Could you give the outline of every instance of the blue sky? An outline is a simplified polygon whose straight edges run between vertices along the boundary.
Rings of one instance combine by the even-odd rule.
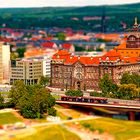
[[[140,0],[0,0],[0,6],[1,8],[5,7],[3,8],[10,7],[35,7],[56,6],[77,6],[94,5],[111,4],[116,4],[131,3],[140,2]]]

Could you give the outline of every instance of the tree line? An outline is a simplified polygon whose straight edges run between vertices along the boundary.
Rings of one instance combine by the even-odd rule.
[[[139,75],[135,73],[129,74],[130,73],[124,73],[122,76],[121,80],[120,78],[120,84],[115,84],[109,76],[110,75],[106,74],[100,79],[99,84],[99,88],[101,89],[102,93],[99,93],[95,91],[95,92],[90,93],[91,96],[98,96],[109,97],[123,99],[136,99],[140,98],[140,75]]]
[[[90,96],[96,96],[101,97],[99,96],[111,98],[126,99],[140,99],[140,75],[139,75],[135,73],[129,74],[130,73],[125,73],[122,76],[121,80],[120,78],[120,84],[115,84],[112,80],[108,74],[105,74],[99,81],[99,87],[101,91],[102,92],[99,92],[95,91],[90,93]],[[83,92],[79,90],[69,90],[65,92],[65,95],[70,96],[83,96]]]

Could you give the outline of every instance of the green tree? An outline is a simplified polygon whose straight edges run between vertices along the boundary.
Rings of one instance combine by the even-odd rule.
[[[57,34],[57,38],[62,41],[65,41],[66,37],[65,33],[61,32]]]
[[[11,99],[11,103],[15,105],[14,106],[20,110],[21,115],[22,115],[27,118],[39,118],[43,117],[44,113],[51,114],[51,112],[54,116],[56,114],[54,109],[50,109],[55,105],[55,99],[50,93],[50,91],[43,86],[39,84],[34,85],[30,85],[26,86],[22,81],[16,81],[10,91],[10,96],[9,96]]]
[[[83,96],[83,92],[79,90],[69,90],[65,92],[65,95],[70,96]]]
[[[19,80],[15,81],[15,82],[12,87],[10,91],[9,96],[11,98],[10,103],[12,104],[17,108],[21,107],[20,106],[20,98],[26,95],[27,95],[28,91],[24,83],[22,82],[24,81]]]
[[[19,58],[23,58],[24,56],[24,54],[26,50],[26,48],[19,48],[15,51],[17,51]]]
[[[137,90],[136,85],[132,84],[121,84],[123,85],[119,85],[118,92],[118,96],[119,98],[128,99],[133,99],[138,97],[139,95],[138,88]]]
[[[4,99],[1,94],[0,92],[0,108],[3,108],[4,106]]]
[[[123,74],[120,81],[120,84],[128,84],[133,83],[132,79],[130,74],[126,72],[126,73]]]
[[[48,115],[56,116],[56,110],[53,108],[49,108],[48,111]]]
[[[138,87],[140,87],[140,75],[136,73],[128,74],[130,73],[124,73],[122,76],[121,80],[120,81],[121,84],[134,84]]]
[[[131,77],[132,81],[132,84],[134,84],[138,87],[140,87],[140,75],[136,73],[132,73]]]
[[[116,92],[118,87],[117,86],[117,85],[112,82],[112,79],[110,79],[108,74],[106,74],[100,79],[99,83],[99,87],[102,91],[104,94],[111,93],[109,92],[114,93]]]
[[[50,79],[48,76],[41,76],[39,83],[40,84],[45,87],[48,85],[49,85]]]

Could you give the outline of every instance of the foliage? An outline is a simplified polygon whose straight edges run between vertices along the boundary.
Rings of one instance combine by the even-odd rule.
[[[128,74],[130,73],[124,73],[122,76],[121,80],[120,81],[121,84],[134,84],[138,87],[140,87],[140,75],[136,73]]]
[[[52,27],[56,27],[65,28],[69,27],[75,30],[81,30],[96,31],[100,32],[101,28],[100,27],[101,21],[99,20],[93,20],[85,21],[84,22],[83,17],[88,16],[88,17],[95,16],[101,16],[103,12],[103,6],[88,6],[84,7],[53,7],[33,8],[12,8],[0,9],[0,14],[1,12],[0,19],[0,25],[6,24],[7,27],[14,28],[19,28],[26,29],[39,27],[41,28]],[[140,4],[138,3],[136,4],[125,5],[107,6],[106,4],[105,8],[106,13],[109,19],[107,20],[106,21],[106,28],[108,32],[121,31],[125,31],[120,23],[120,21],[121,21],[127,24],[127,28],[132,27],[133,23],[133,18],[136,17],[140,18],[139,11]],[[80,20],[75,21],[71,19],[75,17]]]
[[[79,90],[69,90],[65,92],[65,95],[70,96],[83,96],[83,92]]]
[[[100,79],[99,83],[99,87],[102,91],[104,94],[111,93],[115,93],[116,92],[118,87],[117,86],[117,85],[113,83],[111,79],[110,79],[108,74],[106,74]]]
[[[18,58],[18,54],[14,52],[11,52],[10,55],[10,59],[12,60],[16,60],[14,59]]]
[[[51,108],[55,105],[55,99],[46,88],[41,85],[30,85],[26,86],[22,81],[16,81],[10,91],[10,93],[9,97],[11,98],[11,102],[14,106],[20,110],[20,112],[24,117],[29,118],[39,118],[43,117],[44,112],[45,113],[49,113],[50,109]],[[54,112],[53,114],[55,115],[55,111],[53,110],[50,111]]]
[[[86,50],[82,47],[75,45],[74,44],[75,47],[75,51],[77,52],[81,52]]]
[[[120,98],[127,99],[133,99],[138,97],[139,96],[138,89],[137,90],[136,85],[132,84],[121,84],[123,85],[119,85],[118,92],[117,96]]]
[[[26,87],[23,82],[24,81],[19,80],[15,81],[15,82],[12,87],[9,94],[9,98],[11,98],[10,103],[14,105],[16,108],[20,108],[20,101],[21,97],[26,96],[28,93],[28,91]]]
[[[55,116],[56,116],[56,110],[53,108],[49,108],[48,111],[48,115]]]
[[[59,32],[61,33],[59,33],[56,35],[58,39],[59,40],[63,41],[67,38],[66,37],[65,33]]]
[[[23,58],[24,56],[24,54],[26,50],[26,48],[19,48],[15,51],[17,51],[19,58]]]
[[[3,108],[4,106],[4,99],[1,94],[0,92],[0,108]]]
[[[45,87],[48,85],[49,85],[50,79],[48,76],[41,76],[39,83],[41,85]]]

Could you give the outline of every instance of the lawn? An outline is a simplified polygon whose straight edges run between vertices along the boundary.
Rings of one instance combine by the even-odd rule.
[[[0,113],[0,124],[9,124],[18,122],[22,122],[22,120],[18,118],[13,114],[10,112],[6,113]]]
[[[122,120],[113,119],[109,118],[99,118],[101,119],[96,119],[87,121],[83,121],[81,122],[82,126],[88,128],[86,129],[95,130],[99,130],[99,132],[108,132],[114,136],[115,136],[116,140],[127,140],[133,138],[137,138],[137,140],[140,140],[140,122],[134,122]]]
[[[80,138],[76,135],[66,130],[66,129],[62,127],[57,125],[53,125],[53,126],[48,127],[44,128],[46,127],[42,128],[38,128],[36,133],[35,134],[24,138],[20,138],[20,139],[21,140],[80,140]],[[19,140],[19,139],[15,139],[18,140]]]

